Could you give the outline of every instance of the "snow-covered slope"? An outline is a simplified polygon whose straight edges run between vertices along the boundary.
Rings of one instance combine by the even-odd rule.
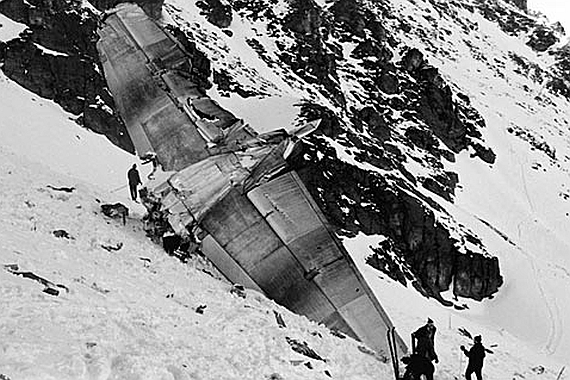
[[[75,162],[76,168],[83,169],[75,173],[56,155],[35,155],[12,141],[0,144],[0,177],[3,184],[0,194],[0,295],[2,314],[0,318],[0,373],[11,379],[317,379],[392,379],[390,367],[380,362],[358,343],[332,335],[327,329],[292,314],[255,292],[247,290],[245,299],[231,293],[231,285],[212,277],[213,270],[198,257],[183,265],[146,239],[138,215],[127,220],[127,224],[106,218],[99,210],[102,202],[125,201],[124,197],[93,189],[114,184],[115,175],[111,172],[98,176],[95,184],[80,175],[101,163],[101,158],[111,156],[116,148],[108,142],[97,147],[98,155],[90,154],[90,144],[101,139],[90,132],[83,140],[83,157]],[[510,334],[462,317],[378,274],[376,270],[364,264],[368,244],[375,244],[380,238],[359,237],[347,243],[347,247],[362,254],[355,257],[385,306],[391,309],[391,316],[401,332],[407,333],[421,323],[427,313],[436,320],[439,328],[437,340],[441,361],[437,376],[441,379],[454,379],[466,362],[459,357],[458,344],[468,344],[469,340],[457,332],[462,326],[472,333],[483,333],[494,354],[489,357],[486,372],[491,379],[519,375],[531,380],[552,376],[558,371],[557,364],[525,347]],[[29,127],[29,141],[44,128],[64,123],[66,114],[51,102],[39,99],[5,79],[0,84],[0,89],[27,96],[11,106],[10,112],[20,123],[21,128]],[[55,153],[58,146],[65,142],[69,148],[76,137],[45,135],[36,142],[38,151]],[[286,338],[305,343],[327,362],[302,355],[292,350]],[[54,284],[60,294],[55,296],[42,292],[46,287],[36,280],[13,274],[15,271],[32,273]],[[30,115],[41,114],[47,106],[53,111],[38,125]],[[52,233],[64,229],[71,238],[58,238]],[[280,314],[287,327],[280,328],[274,311]],[[77,189],[70,193],[52,189],[72,186]],[[117,252],[102,247],[117,247],[120,242],[123,246]],[[203,305],[203,315],[195,311]]]
[[[211,276],[215,271],[199,257],[183,264],[149,241],[142,230],[141,211],[123,195],[108,191],[123,182],[124,171],[136,158],[120,151],[104,138],[79,128],[68,119],[68,114],[50,101],[41,99],[2,76],[0,83],[1,109],[0,177],[2,182],[0,197],[0,374],[9,379],[262,379],[363,379],[390,378],[389,368],[358,342],[333,335],[325,328],[291,313],[254,291],[246,291],[245,299],[230,292],[233,286]],[[124,226],[121,221],[108,219],[101,212],[101,203],[126,202],[135,212]],[[296,342],[314,350],[313,359],[293,350]],[[43,292],[46,287],[58,290],[57,296]],[[276,312],[282,319],[286,327],[280,327]],[[74,191],[55,190],[72,187]]]
[[[453,205],[446,208],[459,220],[472,228],[483,240],[487,248],[499,256],[506,283],[497,298],[473,313],[475,317],[502,326],[508,331],[528,340],[549,353],[554,353],[569,361],[570,339],[570,295],[565,291],[570,285],[570,258],[568,230],[570,226],[568,194],[570,104],[568,100],[555,96],[544,89],[544,82],[533,77],[530,71],[519,70],[513,58],[517,56],[528,62],[533,62],[545,72],[552,63],[548,55],[538,54],[525,44],[523,38],[505,35],[498,26],[479,15],[464,9],[455,15],[440,13],[438,30],[454,30],[450,35],[436,36],[438,43],[426,53],[429,57],[455,85],[470,97],[487,122],[488,128],[482,133],[497,155],[497,162],[492,166],[468,159],[468,152],[460,155],[457,163],[448,165],[449,169],[459,173],[461,186]],[[476,25],[474,32],[460,33],[455,26],[458,18],[470,21]],[[403,15],[418,12],[418,8],[403,0],[398,6]],[[416,18],[412,28],[430,29],[426,19]],[[439,12],[426,2],[423,12],[433,14]],[[408,44],[417,44],[417,40],[408,35]],[[437,49],[449,52],[449,58],[439,54]]]
[[[231,287],[199,269],[208,267],[194,261],[184,265],[145,239],[139,219],[130,219],[125,227],[120,221],[108,220],[100,213],[101,194],[93,193],[87,185],[79,185],[73,193],[51,190],[47,184],[70,185],[70,179],[10,153],[2,147],[0,170],[3,185],[0,196],[1,233],[0,244],[0,300],[2,311],[0,318],[0,372],[12,379],[275,379],[327,379],[326,370],[336,378],[357,379],[389,378],[388,368],[368,353],[360,351],[358,342],[333,336],[327,329],[289,312],[253,291],[248,291],[245,299],[230,293]],[[44,286],[34,280],[13,274],[15,264],[20,272],[31,272],[57,285],[60,292],[59,297],[43,293]],[[293,351],[288,343],[287,338],[307,343],[323,360],[309,358]],[[58,238],[52,233],[56,230],[68,231],[70,238]],[[281,314],[286,326],[280,329],[273,311]],[[123,244],[117,251],[103,249]],[[202,305],[203,313],[195,312]],[[47,147],[52,141],[43,140]]]
[[[535,24],[546,21],[535,19],[512,5],[498,1],[487,4],[475,1],[449,2],[417,0],[369,3],[364,1],[357,3],[383,17],[383,27],[401,43],[390,46],[396,63],[403,46],[415,47],[425,54],[428,63],[438,68],[443,79],[455,93],[464,94],[485,120],[486,128],[482,128],[480,141],[491,149],[497,157],[493,163],[472,159],[477,152],[471,147],[458,153],[454,161],[443,160],[443,170],[457,173],[460,180],[454,197],[447,200],[418,186],[418,191],[446,209],[437,217],[457,229],[470,231],[480,238],[485,251],[498,257],[505,282],[495,299],[478,304],[462,300],[455,303],[468,305],[468,310],[445,312],[513,335],[537,350],[569,362],[570,296],[566,289],[570,287],[568,243],[569,213],[568,196],[569,100],[549,89],[549,81],[558,74],[552,70],[556,63],[552,55],[534,50],[527,44]],[[229,2],[234,8],[232,23],[225,29],[208,23],[199,8],[186,2],[167,0],[166,12],[170,20],[189,32],[199,46],[212,60],[214,70],[228,72],[235,81],[258,95],[244,99],[235,93],[212,90],[222,104],[253,123],[266,119],[268,114],[244,105],[273,98],[275,113],[283,112],[276,100],[292,97],[321,104],[343,114],[343,107],[333,101],[326,84],[315,84],[286,64],[278,63],[296,43],[289,33],[276,20],[288,18],[295,7],[295,2],[259,2],[247,5],[239,1]],[[329,35],[322,36],[328,47],[337,45],[335,74],[348,104],[346,110],[360,107],[369,97],[357,78],[371,74],[352,53],[360,41],[339,37],[339,31],[332,27]],[[426,155],[402,142],[395,143],[406,155],[405,168],[417,179],[439,173]],[[356,149],[341,140],[326,142],[335,147],[337,156],[355,166],[389,176],[395,174],[353,159]],[[300,21],[308,36],[324,27],[326,15],[320,25],[318,20],[312,30],[301,22],[312,22],[310,16]],[[316,2],[324,13],[341,2]],[[384,288],[393,289],[387,284],[377,284],[380,298],[386,299]],[[275,127],[281,127],[282,120],[275,120]],[[399,303],[394,303],[394,312],[399,312]],[[411,124],[402,123],[403,131]],[[561,46],[553,45],[549,52]]]

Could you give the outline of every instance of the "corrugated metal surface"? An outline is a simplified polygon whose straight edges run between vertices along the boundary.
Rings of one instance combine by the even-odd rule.
[[[228,193],[228,195],[216,204],[202,222],[202,228],[211,233],[220,244],[224,247],[233,240],[252,226],[264,221],[253,205],[234,189]],[[251,255],[258,255],[255,251]]]
[[[202,240],[202,250],[208,253],[208,258],[216,267],[223,274],[234,283],[238,283],[246,287],[263,293],[263,291],[242,267],[230,256],[228,254],[210,234]]]
[[[169,222],[178,232],[197,223],[210,234],[204,239],[202,249],[221,271],[231,280],[264,292],[274,300],[296,312],[360,339],[381,353],[386,354],[385,332],[393,325],[389,319],[342,245],[331,231],[323,215],[295,172],[284,173],[287,169],[284,156],[292,147],[282,131],[260,136],[201,93],[192,82],[180,75],[178,70],[188,66],[187,58],[177,44],[133,4],[125,4],[107,18],[99,33],[101,37],[98,45],[108,83],[139,155],[151,151],[156,153],[161,164],[168,170],[179,170],[165,185],[154,189],[162,198],[162,205],[170,211]],[[404,342],[398,338],[398,345],[405,351]],[[312,127],[298,130],[302,135]]]
[[[240,191],[241,187],[235,186],[239,181],[243,182],[248,171],[242,168],[240,159],[232,154],[227,154],[208,159],[196,164],[173,176],[170,182],[178,190],[165,196],[163,204],[172,212],[180,214],[180,221],[190,216],[181,204],[200,215],[200,226],[209,234],[203,245],[202,250],[230,280],[261,290],[271,298],[294,311],[361,340],[383,355],[387,355],[385,336],[392,323],[374,296],[342,245],[330,231],[325,219],[295,172],[289,172],[261,184],[245,194]],[[236,183],[229,181],[229,174],[240,167],[243,175]],[[406,350],[405,343],[398,337],[398,345],[402,352]],[[258,158],[262,151],[253,156]]]
[[[262,184],[248,193],[248,197],[284,242],[288,244],[309,232],[321,226],[320,221],[307,200],[298,186],[289,173],[266,183]]]
[[[108,16],[99,32],[100,38],[98,46],[108,84],[137,151],[141,155],[150,152],[156,153],[159,161],[166,170],[180,170],[211,155],[207,148],[207,142],[219,144],[232,127],[236,126],[232,140],[242,142],[247,139],[254,137],[246,127],[237,125],[238,119],[202,93],[187,77],[182,75],[180,71],[190,71],[189,59],[178,45],[134,4],[121,4],[116,11]]]
[[[214,206],[202,222],[202,226],[220,245],[251,277],[267,295],[281,304],[318,321],[334,312],[333,306],[322,293],[315,284],[305,279],[305,272],[297,260],[247,198],[234,189],[220,202]]]
[[[320,289],[316,286],[314,282],[310,281],[305,278],[305,272],[294,256],[284,245],[278,250],[260,261],[251,272],[251,275],[270,298],[293,311],[302,314],[315,321],[322,321],[336,310]]]
[[[100,55],[104,57],[103,66],[109,87],[138,153],[155,152],[160,162],[166,170],[179,170],[192,163],[207,157],[206,144],[191,120],[161,87],[153,75],[153,67],[148,66],[149,62],[161,66],[177,64],[186,60],[183,54],[171,40],[139,8],[132,4],[126,4],[118,7],[116,12],[108,16],[103,26],[99,31],[100,38],[98,45]]]
[[[248,193],[248,197],[260,212],[274,231],[285,244],[305,273],[305,277],[310,277],[312,281],[334,307],[350,328],[348,332],[353,331],[366,343],[377,350],[386,353],[385,333],[393,325],[342,245],[329,230],[324,217],[297,175],[292,171],[257,187]],[[398,343],[401,349],[405,350],[405,345],[401,339]],[[328,313],[323,319],[329,317]]]

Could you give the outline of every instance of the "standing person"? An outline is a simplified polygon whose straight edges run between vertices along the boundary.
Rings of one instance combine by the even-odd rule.
[[[438,363],[438,357],[435,351],[434,343],[436,330],[437,330],[432,319],[428,318],[426,324],[422,326],[414,332],[412,334],[412,339],[413,353],[414,353],[426,358],[431,361],[435,361],[435,363]]]
[[[460,348],[468,358],[468,365],[465,373],[465,377],[467,380],[471,380],[471,374],[474,372],[478,380],[482,380],[482,371],[483,363],[485,355],[485,349],[481,342],[482,340],[480,335],[474,337],[474,344],[468,352],[463,345]]]
[[[131,197],[133,201],[138,202],[137,199],[137,188],[139,184],[142,184],[138,170],[136,164],[133,164],[131,168],[129,170],[127,174],[129,186]]]
[[[154,175],[158,168],[159,164],[158,158],[155,152],[147,152],[145,155],[140,157],[143,161],[143,165],[145,164],[152,163],[152,168],[153,166],[151,173],[148,174],[147,177],[150,181],[154,179]]]

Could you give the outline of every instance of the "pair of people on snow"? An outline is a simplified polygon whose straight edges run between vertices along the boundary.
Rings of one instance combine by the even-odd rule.
[[[431,361],[439,362],[438,357],[435,351],[435,346],[434,342],[435,338],[436,328],[432,320],[429,317],[426,324],[411,334],[412,338],[412,355],[405,357],[401,360],[407,366],[403,376],[403,380],[419,380],[423,374],[427,380],[433,380],[433,376],[435,368]]]
[[[402,380],[419,380],[422,374],[427,380],[433,380],[433,376],[435,369],[432,361],[438,364],[439,360],[435,350],[435,335],[437,330],[432,319],[428,318],[426,324],[412,333],[412,354],[402,360],[407,367]],[[483,362],[485,355],[485,349],[481,342],[481,336],[479,335],[474,338],[474,344],[469,351],[463,346],[460,347],[463,352],[469,359],[465,375],[466,380],[471,380],[471,376],[474,372],[478,380],[482,380],[482,372]]]

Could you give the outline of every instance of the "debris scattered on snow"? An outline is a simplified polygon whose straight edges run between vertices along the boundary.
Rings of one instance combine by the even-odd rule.
[[[239,284],[234,284],[231,289],[229,293],[245,299],[246,297],[245,289],[243,285]]]
[[[195,310],[196,313],[200,314],[204,314],[204,310],[206,309],[207,305],[199,305]]]
[[[300,342],[292,338],[286,336],[286,340],[294,351],[299,353],[310,358],[321,361],[326,362],[326,359],[324,359],[319,355],[312,349],[310,348],[306,342]]]
[[[121,218],[124,226],[126,223],[126,218],[129,213],[129,209],[124,205],[120,203],[113,204],[105,204],[101,205],[101,209],[104,215],[114,219]]]
[[[65,192],[70,193],[76,190],[76,188],[74,187],[55,187],[51,185],[47,184],[49,185],[45,186],[55,191],[61,191]]]
[[[280,313],[274,310],[273,311],[274,315],[277,323],[280,328],[286,328],[286,325]]]
[[[111,245],[101,244],[101,247],[106,250],[110,252],[119,250],[123,247],[123,243],[121,242],[116,243]]]
[[[63,238],[71,240],[74,240],[74,237],[73,237],[66,231],[62,229],[58,229],[53,231],[53,235],[58,238]]]

